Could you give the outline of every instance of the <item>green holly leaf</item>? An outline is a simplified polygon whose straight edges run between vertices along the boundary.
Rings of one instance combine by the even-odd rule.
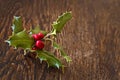
[[[22,20],[21,17],[18,17],[14,16],[12,28],[13,32],[13,34],[15,34],[23,30],[22,24]]]
[[[47,33],[47,32],[40,29],[40,26],[39,25],[37,26],[33,29],[31,27],[30,34],[36,34],[40,32],[44,34],[45,36]]]
[[[56,49],[60,50],[61,55],[64,57],[67,62],[68,62],[72,61],[70,57],[68,56],[67,55],[60,45],[59,45],[55,42],[53,42],[53,47]]]
[[[65,13],[64,13],[60,16],[58,18],[55,22],[54,21],[52,25],[54,30],[53,29],[54,34],[56,30],[56,33],[60,33],[67,21],[69,21],[72,17],[71,12],[67,12]]]
[[[47,61],[48,65],[48,67],[51,66],[59,68],[62,67],[62,63],[58,60],[60,59],[58,59],[53,55],[49,52],[45,51],[37,51],[39,59],[42,61],[45,60],[43,61]]]
[[[32,48],[32,47],[34,43],[34,39],[29,36],[25,30],[23,31],[22,31],[9,37],[9,39],[5,42],[8,42],[10,46],[13,46],[17,48],[17,47],[21,47],[25,49],[29,49]]]
[[[72,61],[70,57],[68,56],[67,55],[63,49],[60,49],[61,54],[65,59],[67,62],[71,62]]]

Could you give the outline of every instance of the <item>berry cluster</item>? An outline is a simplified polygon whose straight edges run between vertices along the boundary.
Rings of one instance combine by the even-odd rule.
[[[44,38],[44,34],[40,33],[36,34],[33,34],[32,37],[34,38],[35,42],[35,44],[33,48],[31,49],[35,50],[39,50],[37,49],[42,50],[44,48],[44,44],[42,40]]]

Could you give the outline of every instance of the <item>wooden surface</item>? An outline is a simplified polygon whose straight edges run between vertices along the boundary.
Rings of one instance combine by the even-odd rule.
[[[0,0],[0,80],[120,80],[120,0]],[[36,59],[32,58],[29,56],[25,56],[23,55],[23,51],[21,49],[17,50],[15,50],[11,47],[9,47],[7,43],[4,42],[8,37],[11,33],[11,25],[13,17],[14,16],[22,16],[23,22],[24,27],[28,29],[29,29],[31,25],[33,27],[38,24],[39,24],[43,30],[50,31],[51,29],[51,23],[56,20],[57,16],[66,11],[72,11],[73,18],[66,24],[64,29],[61,34],[58,35],[58,42],[63,46],[65,50],[72,59],[73,61],[68,65],[63,61],[65,60],[61,61],[67,65],[65,66],[68,66],[65,70],[64,74],[62,73],[58,70],[52,69],[48,69],[46,64],[42,64]]]

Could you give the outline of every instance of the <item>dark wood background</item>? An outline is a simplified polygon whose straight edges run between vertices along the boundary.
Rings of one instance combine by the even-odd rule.
[[[0,0],[0,80],[120,80],[120,0]],[[15,50],[11,47],[9,47],[7,43],[4,42],[8,37],[11,33],[11,27],[13,16],[22,16],[23,24],[24,27],[28,29],[29,29],[31,25],[33,27],[36,25],[41,25],[41,29],[48,31],[52,30],[51,29],[51,23],[56,20],[57,16],[61,14],[66,11],[72,11],[72,14],[73,18],[66,24],[64,29],[61,34],[58,35],[58,42],[63,46],[65,50],[72,59],[73,60],[70,64],[66,64],[64,60],[62,62],[68,67],[65,70],[64,75],[61,71],[54,69],[50,68],[48,69],[46,64],[40,64],[39,60],[32,58],[29,56],[25,56],[23,55],[23,51],[21,49],[17,50]]]

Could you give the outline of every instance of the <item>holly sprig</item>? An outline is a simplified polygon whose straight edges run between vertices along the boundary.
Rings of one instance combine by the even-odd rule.
[[[8,45],[15,47],[15,49],[19,48],[19,47],[23,48],[25,53],[27,52],[25,51],[34,52],[36,53],[36,58],[39,58],[41,62],[42,61],[46,61],[48,63],[48,67],[50,66],[57,67],[59,70],[59,68],[64,66],[60,60],[51,52],[45,50],[44,47],[46,45],[45,43],[46,41],[50,41],[52,43],[51,46],[55,49],[53,50],[58,50],[61,56],[68,62],[72,61],[71,60],[71,59],[65,52],[61,46],[56,42],[56,38],[57,34],[61,32],[63,28],[67,21],[68,22],[72,17],[71,12],[66,12],[64,13],[60,16],[59,16],[57,20],[53,22],[52,27],[54,28],[49,32],[48,32],[41,30],[39,26],[36,26],[33,30],[32,27],[29,31],[25,31],[27,30],[23,28],[22,23],[22,19],[19,15],[19,17],[14,16],[13,22],[12,25],[12,34],[13,35],[9,36],[8,40],[5,41],[8,43],[10,44]]]

